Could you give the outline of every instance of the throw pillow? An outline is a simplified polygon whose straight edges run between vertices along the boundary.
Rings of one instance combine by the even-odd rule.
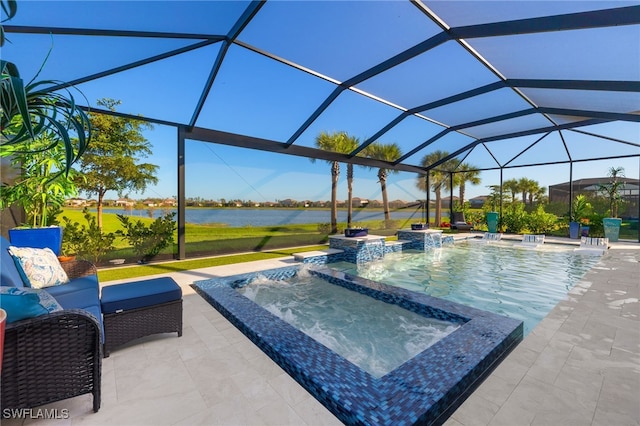
[[[12,256],[23,281],[26,286],[34,288],[43,288],[67,283],[69,279],[56,256],[51,249],[47,248],[46,249],[9,246],[9,252]]]
[[[0,306],[7,312],[7,323],[11,323],[17,321],[42,315],[52,312],[59,311],[63,309],[58,303],[55,298],[44,290],[28,288],[20,288],[4,286],[0,286]]]

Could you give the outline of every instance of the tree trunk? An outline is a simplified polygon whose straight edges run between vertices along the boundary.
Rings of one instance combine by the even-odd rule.
[[[353,164],[349,163],[347,166],[347,174],[348,196],[347,222],[347,226],[349,229],[352,225],[352,212],[353,208],[352,204],[353,192]]]
[[[338,234],[337,223],[337,190],[339,174],[339,167],[340,167],[338,162],[333,162],[331,171],[332,177],[331,202],[331,234]]]
[[[439,186],[436,188],[438,189],[434,189],[435,197],[435,226],[438,227],[442,223],[442,219],[441,214],[442,216],[441,199],[441,187]]]
[[[388,228],[390,224],[389,225],[390,219],[389,205],[386,184],[386,173],[384,169],[379,169],[378,176],[381,187],[381,191],[383,200],[383,204],[385,223],[385,227]]]
[[[461,181],[459,185],[459,199],[460,209],[462,210],[464,205],[465,191],[466,190],[464,181]]]
[[[102,230],[102,220],[103,206],[103,202],[104,196],[106,191],[99,190],[98,192],[97,213],[97,224],[99,229]]]

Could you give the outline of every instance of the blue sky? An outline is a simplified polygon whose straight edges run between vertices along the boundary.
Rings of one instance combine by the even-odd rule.
[[[417,14],[410,2],[295,2],[268,2],[238,39],[286,58],[340,82],[440,31],[432,22]],[[285,142],[335,87],[332,83],[271,60],[239,46],[231,46],[198,120],[200,126]],[[215,199],[247,199],[266,202],[285,198],[323,200],[330,199],[330,165],[321,161],[190,141],[187,145],[187,196]],[[198,10],[190,15],[183,2],[50,2],[20,1],[18,16],[10,23],[18,25],[70,26],[126,29],[225,33],[246,2],[188,2]],[[485,39],[472,41],[496,63],[517,77],[571,78],[579,69],[579,78],[598,79],[615,69],[617,79],[640,79],[638,28],[624,27],[608,33],[590,30],[577,36],[568,33],[562,40],[569,45],[589,40],[589,50],[568,59],[546,34],[520,37],[522,48],[512,53],[502,40]],[[219,43],[77,86],[92,106],[103,96],[122,100],[120,111],[187,123],[219,49]],[[36,73],[51,50],[39,77],[68,81],[192,44],[194,40],[138,39],[123,37],[85,37],[11,34],[11,44],[3,48],[3,59],[15,61],[26,80]],[[464,52],[458,44],[448,42],[356,87],[406,107],[424,103],[495,81],[495,76]],[[398,110],[347,90],[296,140],[297,145],[312,146],[319,131],[344,131],[364,140],[398,115]],[[176,129],[157,125],[144,134],[153,145],[153,156],[145,160],[158,165],[160,183],[133,197],[167,197],[176,195]],[[480,119],[488,108],[498,114],[523,107],[523,100],[507,88],[466,100],[462,108],[442,107],[429,111],[433,118],[453,125]],[[381,143],[398,142],[404,153],[443,129],[438,125],[411,116],[382,137]],[[563,132],[575,159],[591,155],[624,155],[638,152],[638,148],[619,143],[615,146],[571,132]],[[545,186],[569,180],[569,165],[505,169],[504,179],[527,177]],[[638,157],[574,164],[573,179],[604,176],[610,167],[624,166],[627,177],[639,177]],[[550,161],[565,157],[561,139],[553,134],[511,163]],[[388,185],[390,199],[414,200],[425,197],[415,188],[416,175],[408,173],[390,174]],[[356,166],[355,197],[382,199],[375,171]],[[506,162],[535,141],[538,135],[498,143],[499,161]],[[608,135],[640,144],[639,123],[606,124]],[[479,135],[520,126],[537,126],[538,116],[528,116],[473,129]],[[530,8],[547,8],[545,1],[516,8],[511,2],[489,14],[496,19],[526,17]],[[453,132],[428,148],[452,152],[470,142],[470,137]],[[482,172],[482,185],[467,188],[467,198],[488,193],[487,186],[499,183],[499,171]],[[584,93],[577,99],[606,109],[611,103],[605,93]],[[487,152],[478,148],[466,161],[481,168],[493,163]],[[542,89],[530,90],[530,96],[569,108],[571,99],[553,99]],[[622,113],[639,109],[637,93],[617,100]],[[592,2],[561,3],[563,13],[592,8]],[[339,198],[346,199],[346,166],[342,167]],[[407,163],[418,164],[426,150],[408,159]],[[547,51],[554,66],[543,67]],[[626,58],[637,65],[628,68],[620,58]],[[619,37],[637,42],[618,43]],[[517,62],[508,60],[521,52]],[[472,6],[479,10],[483,3]]]

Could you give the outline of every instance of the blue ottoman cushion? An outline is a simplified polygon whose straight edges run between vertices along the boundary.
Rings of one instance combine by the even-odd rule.
[[[162,277],[153,279],[103,287],[101,299],[102,313],[107,314],[161,304],[182,299],[182,294],[181,289],[173,279],[169,277]]]

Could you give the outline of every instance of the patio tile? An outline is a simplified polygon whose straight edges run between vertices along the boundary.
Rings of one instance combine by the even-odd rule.
[[[343,424],[330,412],[324,407],[313,397],[310,396],[293,407],[296,412],[308,425],[338,426]]]
[[[480,396],[471,395],[465,402],[464,408],[457,410],[453,416],[453,419],[466,426],[477,425],[482,425],[489,424],[492,419],[499,410],[500,406]]]
[[[103,360],[102,389],[102,409],[93,414],[91,394],[40,407],[69,410],[70,418],[56,421],[39,420],[3,419],[2,425],[95,425],[112,424],[135,425],[337,425],[341,422],[317,401],[188,286],[193,280],[246,272],[257,266],[213,268],[174,275],[182,286],[184,296],[183,337],[177,338],[175,334],[152,336],[132,342],[113,351],[111,356]],[[595,271],[589,272],[584,279],[494,371],[446,422],[446,426],[493,425],[637,425],[640,421],[640,325],[640,303],[632,300],[640,295],[638,281],[640,249],[631,252],[621,251],[605,256]]]
[[[266,425],[271,425],[278,426],[283,424],[294,425],[301,425],[305,423],[303,420],[290,405],[283,401],[279,400],[274,402],[259,409],[257,413],[262,423]]]

